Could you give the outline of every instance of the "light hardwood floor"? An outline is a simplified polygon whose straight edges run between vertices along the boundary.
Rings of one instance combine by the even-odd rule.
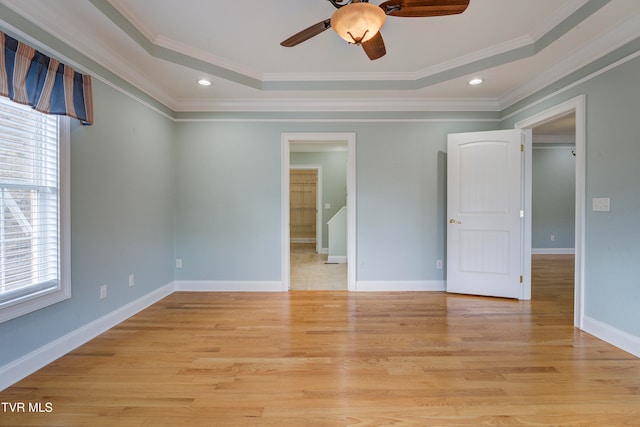
[[[527,302],[436,293],[352,293],[341,291],[296,291],[288,293],[175,293],[1,393],[1,402],[51,402],[52,413],[0,413],[0,425],[117,426],[374,426],[382,425],[459,426],[625,426],[640,425],[640,360],[572,327],[572,258],[543,257],[534,259],[533,301]]]

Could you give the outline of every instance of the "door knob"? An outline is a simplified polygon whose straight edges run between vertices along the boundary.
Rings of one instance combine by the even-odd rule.
[[[454,219],[450,219],[449,222],[451,224],[461,224],[461,222],[457,221]]]

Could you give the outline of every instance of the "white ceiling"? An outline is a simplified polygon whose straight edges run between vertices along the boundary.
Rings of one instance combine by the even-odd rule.
[[[359,46],[348,45],[331,29],[293,48],[282,47],[279,43],[293,34],[330,16],[336,9],[326,0],[290,0],[268,1],[244,0],[0,0],[2,4],[153,97],[175,111],[343,111],[382,110],[386,111],[465,110],[499,111],[640,35],[640,0],[471,0],[468,9],[461,15],[426,18],[388,17],[382,30],[388,55],[371,62]],[[466,84],[471,76],[481,76],[486,80],[483,85],[472,87]],[[211,78],[213,86],[206,88],[195,84],[200,77]]]

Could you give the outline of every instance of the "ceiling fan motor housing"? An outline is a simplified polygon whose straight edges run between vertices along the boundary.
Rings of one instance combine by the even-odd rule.
[[[366,2],[359,2],[349,4],[337,10],[333,15],[331,19],[331,27],[346,41],[353,44],[361,44],[373,38],[384,24],[386,19],[386,15],[380,7]]]

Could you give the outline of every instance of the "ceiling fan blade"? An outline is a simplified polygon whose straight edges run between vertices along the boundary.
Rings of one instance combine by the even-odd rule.
[[[379,31],[376,35],[369,40],[365,42],[361,43],[362,46],[369,59],[374,60],[378,59],[386,54],[386,50],[384,42],[382,36]]]
[[[292,47],[297,45],[323,32],[327,29],[331,27],[331,19],[326,19],[303,30],[292,36],[280,43],[283,47]]]
[[[389,0],[379,5],[387,15],[402,17],[427,17],[459,14],[465,11],[469,4],[469,0]]]

